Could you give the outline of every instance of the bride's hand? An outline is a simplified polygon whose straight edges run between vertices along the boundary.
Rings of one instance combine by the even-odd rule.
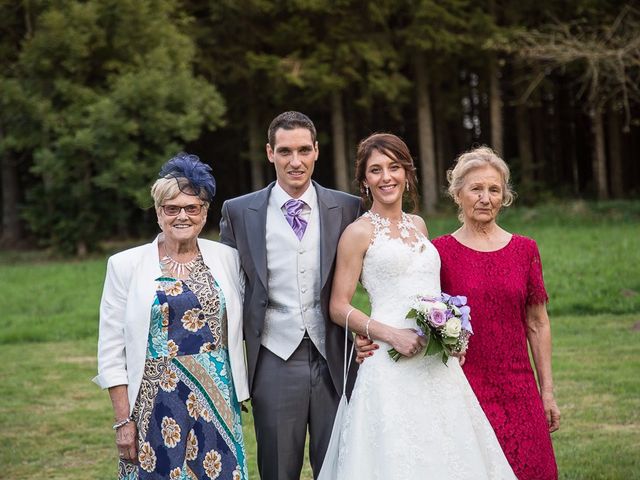
[[[411,357],[419,353],[423,349],[426,344],[426,340],[425,337],[418,334],[414,328],[406,328],[404,329],[393,329],[390,340],[389,342],[394,349],[402,355],[406,357]]]

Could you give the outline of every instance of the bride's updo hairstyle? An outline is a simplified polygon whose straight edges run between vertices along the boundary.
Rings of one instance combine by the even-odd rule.
[[[516,195],[510,184],[510,170],[506,162],[501,158],[490,148],[486,146],[482,146],[465,152],[458,156],[453,167],[447,171],[447,179],[449,184],[448,193],[453,200],[459,205],[458,196],[460,191],[464,186],[466,177],[469,172],[476,168],[483,167],[488,165],[493,167],[500,175],[502,179],[502,189],[503,195],[502,206],[506,207],[512,204]],[[458,218],[462,223],[463,219],[462,212],[459,212]]]
[[[418,201],[416,169],[407,145],[398,136],[388,133],[375,133],[361,141],[357,148],[355,171],[355,179],[358,184],[361,197],[366,205],[369,206],[372,200],[366,192],[364,184],[366,178],[367,162],[375,150],[395,160],[404,168],[409,187],[407,192],[406,185],[403,195],[407,197],[412,212],[416,212],[418,207]]]

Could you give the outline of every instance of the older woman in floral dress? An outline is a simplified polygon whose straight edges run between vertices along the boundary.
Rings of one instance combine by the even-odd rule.
[[[248,478],[239,402],[248,397],[241,328],[243,288],[238,256],[235,250],[218,243],[197,238],[206,221],[208,207],[215,193],[215,181],[208,167],[195,156],[181,154],[166,163],[151,190],[161,232],[154,242],[116,254],[109,259],[100,313],[97,384],[109,390],[115,417],[116,444],[120,455],[119,479],[169,479],[192,480],[207,478],[236,480]]]

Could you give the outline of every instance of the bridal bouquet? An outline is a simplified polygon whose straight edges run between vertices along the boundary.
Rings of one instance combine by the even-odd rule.
[[[442,360],[445,364],[452,353],[465,352],[470,337],[473,333],[471,324],[470,307],[466,305],[468,299],[464,296],[451,296],[443,292],[439,297],[420,295],[416,296],[413,305],[406,318],[414,318],[417,324],[419,334],[423,334],[427,339],[424,355],[431,355],[442,354]],[[402,355],[393,348],[387,351],[393,360],[397,361]]]

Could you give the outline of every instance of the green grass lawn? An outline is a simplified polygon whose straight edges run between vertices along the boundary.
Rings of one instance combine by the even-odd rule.
[[[561,479],[635,479],[640,469],[640,384],[637,380],[640,369],[640,227],[640,201],[621,205],[573,205],[568,212],[556,206],[508,211],[501,222],[509,230],[536,238],[541,249],[552,317],[554,352],[553,362],[558,403],[563,413],[562,427],[553,437]],[[0,309],[3,327],[0,331],[0,456],[0,479],[114,479],[117,460],[111,428],[112,416],[108,394],[90,382],[96,368],[97,313],[106,261],[101,257],[82,261],[44,260],[42,254],[0,254]],[[245,431],[251,478],[257,478],[255,446],[250,415],[245,416]],[[455,230],[457,223],[452,215],[427,220],[432,237]],[[302,478],[311,479],[307,464]],[[357,302],[364,305],[367,301],[360,295]]]

